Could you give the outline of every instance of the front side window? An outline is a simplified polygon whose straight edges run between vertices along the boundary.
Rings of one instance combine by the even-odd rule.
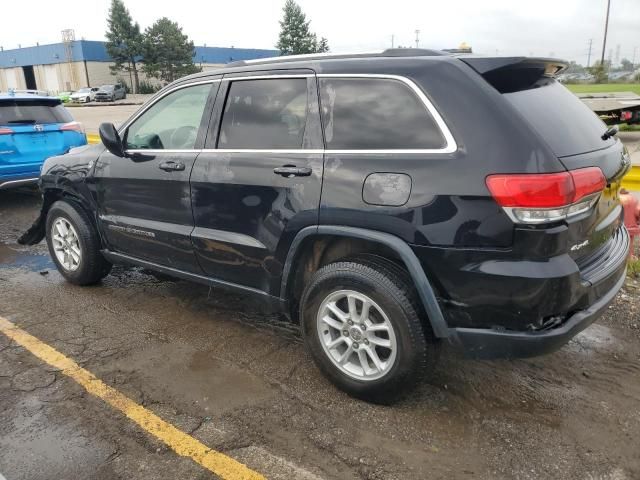
[[[162,98],[141,115],[127,130],[126,141],[127,149],[193,149],[194,147],[209,93],[211,89],[211,84],[203,84],[180,89]]]
[[[225,149],[298,149],[302,148],[307,116],[307,82],[305,78],[282,78],[278,79],[240,80],[231,83],[228,93],[221,125],[218,148]]]
[[[352,78],[320,78],[320,89],[326,149],[345,150],[426,149],[443,149],[446,145],[446,141],[440,129],[420,98],[405,84],[399,80],[378,78]]]

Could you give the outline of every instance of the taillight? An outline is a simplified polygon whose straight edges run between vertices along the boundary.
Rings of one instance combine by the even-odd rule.
[[[3,127],[0,127],[0,135],[8,135],[14,133],[14,132],[12,129]]]
[[[76,131],[82,133],[84,133],[84,131],[81,123],[77,122],[78,121],[74,121],[61,125],[59,130],[64,131]]]
[[[565,172],[545,174],[501,174],[488,176],[486,180],[487,187],[496,201],[516,223],[545,223],[558,221],[587,211],[597,202],[600,192],[606,187],[606,180],[599,167],[589,167]]]

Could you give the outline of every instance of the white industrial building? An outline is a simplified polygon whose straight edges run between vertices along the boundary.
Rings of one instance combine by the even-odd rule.
[[[122,81],[131,87],[131,80],[128,72],[112,73],[109,67],[113,62],[107,53],[104,41],[75,40],[70,42],[34,46],[8,50],[0,50],[0,92],[12,89],[30,89],[47,91],[51,94],[56,94],[62,91],[73,91],[86,86],[97,86]],[[234,61],[268,57],[278,54],[278,50],[208,47],[195,47],[194,63],[206,70]],[[140,72],[140,80],[147,78]]]

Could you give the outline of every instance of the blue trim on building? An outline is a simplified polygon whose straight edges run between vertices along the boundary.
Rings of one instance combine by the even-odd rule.
[[[0,51],[0,68],[7,68],[34,65],[44,65],[66,63],[65,44],[57,43]],[[195,46],[194,63],[223,64],[234,61],[254,59],[276,56],[280,54],[278,50],[262,49],[230,48]],[[111,62],[110,58],[106,51],[105,42],[85,40],[78,40],[71,43],[72,57],[73,62],[86,61]]]

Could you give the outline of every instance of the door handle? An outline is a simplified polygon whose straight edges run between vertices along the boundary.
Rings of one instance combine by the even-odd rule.
[[[169,162],[164,162],[160,164],[158,168],[160,168],[160,169],[168,172],[173,171],[183,171],[185,170],[185,166],[183,163],[179,162],[167,161]]]
[[[303,177],[310,176],[312,172],[312,169],[308,167],[297,167],[293,165],[284,165],[286,166],[278,167],[274,168],[274,173],[281,176],[289,178],[296,176]]]

